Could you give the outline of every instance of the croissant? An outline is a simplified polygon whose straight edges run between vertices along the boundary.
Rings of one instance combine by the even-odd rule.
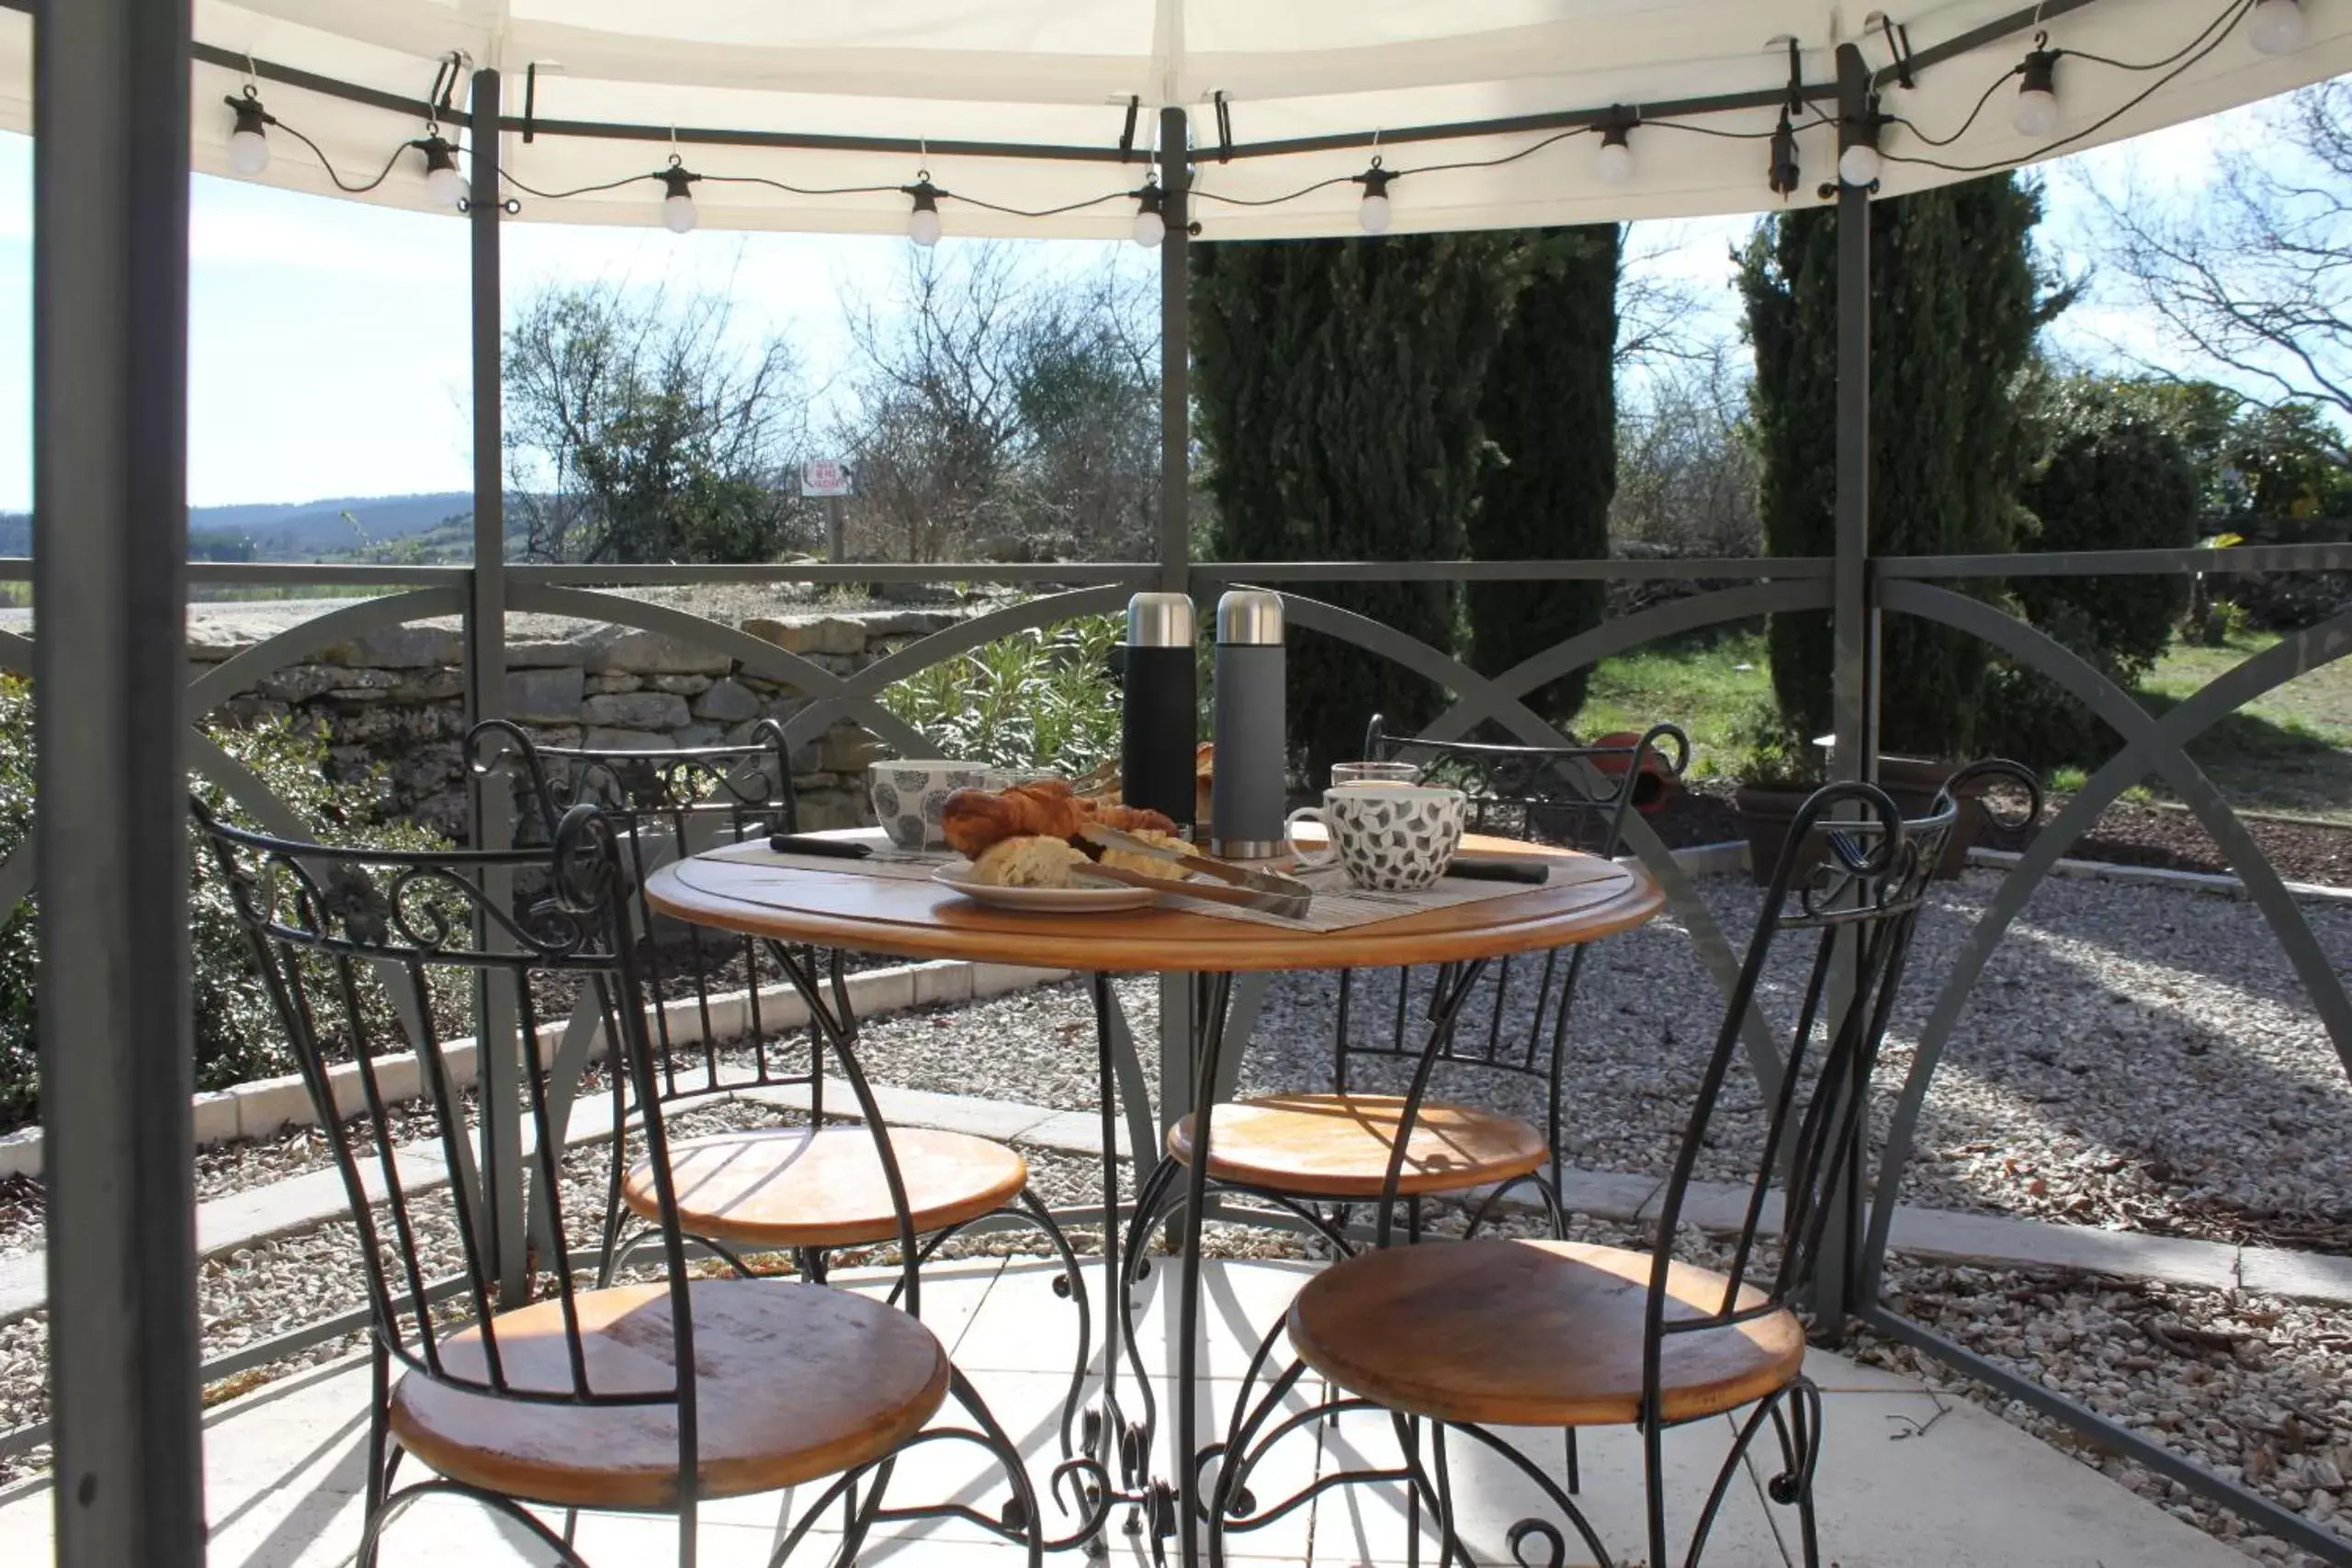
[[[1106,827],[1131,833],[1153,832],[1173,837],[1176,827],[1172,820],[1159,811],[1119,805],[1100,804],[1092,806],[1091,819]]]
[[[1091,816],[1084,804],[1073,796],[1066,781],[1047,780],[1016,786],[999,792],[966,788],[951,793],[943,809],[943,827],[949,845],[973,860],[1001,840],[1014,837],[1039,836],[1073,840]]]
[[[1159,812],[1116,805],[1103,805],[1074,795],[1067,780],[1048,778],[1013,786],[1001,792],[965,789],[951,794],[943,810],[943,827],[950,846],[973,860],[993,845],[1012,837],[1048,837],[1074,842],[1090,821],[1126,831],[1144,829],[1173,833],[1174,823]]]

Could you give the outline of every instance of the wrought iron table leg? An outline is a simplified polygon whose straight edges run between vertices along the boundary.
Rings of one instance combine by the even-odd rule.
[[[1175,1391],[1176,1520],[1184,1568],[1198,1568],[1202,1555],[1197,1526],[1200,1500],[1199,1471],[1192,1459],[1200,1450],[1196,1393],[1200,1304],[1199,1283],[1214,1109],[1228,1018],[1232,976],[1220,975],[1203,977],[1194,998],[1191,1021],[1198,1074],[1193,1100],[1193,1153],[1186,1169],[1186,1201],[1181,1224],[1181,1264],[1177,1302],[1178,1368]]]
[[[1121,1243],[1117,1135],[1119,1123],[1117,1053],[1122,1032],[1109,976],[1098,973],[1091,977],[1097,1028],[1102,1207],[1102,1242],[1105,1325],[1102,1382],[1098,1400],[1086,1415],[1081,1444],[1128,1493],[1137,1493],[1147,1481],[1148,1457],[1136,1448],[1143,1428],[1127,1421],[1118,1393],[1120,1359],[1131,1351],[1132,1322],[1124,1309],[1124,1259]],[[1088,1542],[1089,1555],[1102,1555],[1108,1548],[1099,1535]],[[1142,1529],[1142,1517],[1139,1509],[1129,1516],[1130,1533]]]

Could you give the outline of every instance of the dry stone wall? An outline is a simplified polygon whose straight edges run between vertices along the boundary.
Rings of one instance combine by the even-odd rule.
[[[761,717],[788,719],[808,704],[807,694],[749,673],[723,651],[623,625],[517,615],[507,619],[507,713],[545,744],[618,749],[708,745],[744,739]],[[461,746],[465,725],[461,632],[454,620],[418,622],[327,648],[265,677],[224,704],[218,714],[237,723],[285,717],[305,733],[322,733],[337,776],[376,776],[388,795],[388,808],[459,838],[468,820]],[[798,655],[836,675],[849,674],[962,617],[959,609],[895,609],[730,615],[723,623]],[[843,720],[797,748],[791,760],[805,827],[814,829],[870,821],[864,796],[863,769],[887,752],[865,729]],[[192,606],[189,624],[190,656],[199,671],[243,651],[292,623],[288,606]]]

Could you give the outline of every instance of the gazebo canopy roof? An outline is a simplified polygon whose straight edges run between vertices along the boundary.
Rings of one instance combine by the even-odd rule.
[[[818,5],[753,0],[196,0],[195,164],[226,175],[233,114],[222,100],[253,84],[274,117],[266,182],[334,195],[338,188],[288,132],[309,136],[351,186],[390,173],[360,199],[432,209],[422,153],[399,150],[421,134],[437,75],[456,85],[442,129],[462,143],[467,69],[493,65],[505,74],[504,159],[524,219],[636,224],[658,221],[662,169],[673,151],[690,171],[703,226],[854,231],[902,230],[919,169],[930,171],[948,232],[1114,238],[1128,233],[1163,105],[1192,115],[1204,239],[1356,232],[1362,174],[1375,151],[1391,172],[1396,229],[1460,229],[1756,210],[1781,204],[1766,180],[1770,141],[1795,66],[1809,97],[1797,115],[1801,202],[1835,175],[1836,46],[1856,43],[1883,90],[1883,192],[1902,193],[2212,113],[2352,69],[2352,0],[2301,0],[2304,39],[2289,53],[2257,51],[2248,0],[1889,0],[1894,32],[1857,0],[873,0]],[[2056,51],[2057,128],[2030,138],[2012,127],[2018,66],[2042,29]],[[30,17],[0,16],[0,118],[30,130]],[[1612,185],[1599,175],[1593,124],[1618,107],[1647,122],[1631,130],[1632,177]],[[619,180],[630,183],[560,200],[534,197]],[[1907,42],[1909,86],[1894,66]]]

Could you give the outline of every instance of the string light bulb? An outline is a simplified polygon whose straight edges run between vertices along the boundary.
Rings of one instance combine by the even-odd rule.
[[[944,231],[937,202],[939,190],[930,182],[927,173],[922,173],[915,185],[901,188],[913,199],[907,228],[908,236],[915,244],[926,248],[935,245]]]
[[[2301,47],[2306,36],[2306,20],[2300,0],[2257,0],[2251,14],[2249,37],[2256,50],[2266,55],[2278,55],[2290,52]]]
[[[1147,185],[1135,193],[1138,203],[1138,209],[1134,219],[1131,232],[1134,243],[1144,249],[1159,248],[1165,240],[1164,196],[1159,186],[1154,183]]]
[[[2047,137],[2054,131],[2059,122],[2059,106],[2054,88],[2054,72],[2059,54],[2054,51],[2038,48],[2028,54],[2018,71],[2022,81],[2012,110],[2012,126],[2020,136],[2039,139]]]
[[[1359,207],[1359,222],[1363,234],[1375,236],[1385,233],[1391,226],[1394,211],[1385,189],[1396,175],[1380,166],[1376,157],[1369,169],[1363,175],[1353,177],[1364,189]]]
[[[224,99],[234,113],[234,127],[227,143],[228,161],[234,175],[252,179],[266,171],[270,155],[265,127],[276,122],[266,112],[254,90],[249,86],[243,96]]]
[[[1875,186],[1883,171],[1883,161],[1878,143],[1883,118],[1873,110],[1867,110],[1859,117],[1839,121],[1840,154],[1838,164],[1839,178],[1849,186],[1864,188]]]
[[[440,205],[454,208],[460,206],[466,196],[465,181],[457,168],[454,146],[435,130],[410,144],[424,152],[426,165],[425,179],[428,195]]]
[[[1599,179],[1607,185],[1621,186],[1628,183],[1634,175],[1634,166],[1630,148],[1630,120],[1621,118],[1604,127],[1601,144],[1595,156],[1594,169]]]
[[[662,220],[671,232],[683,235],[691,231],[697,226],[698,215],[691,192],[691,184],[702,177],[686,170],[674,160],[672,165],[659,173],[666,192],[662,201]]]

